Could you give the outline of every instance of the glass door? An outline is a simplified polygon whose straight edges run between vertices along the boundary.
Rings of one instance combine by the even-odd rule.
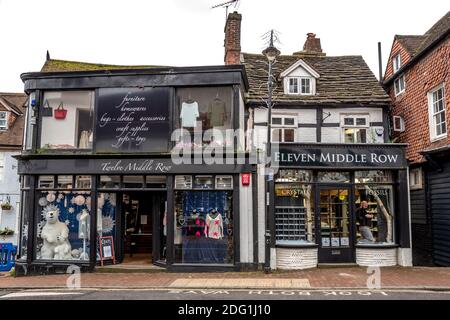
[[[352,225],[350,189],[345,187],[341,188],[337,187],[329,188],[319,188],[319,224],[318,228],[319,236],[319,263],[346,263],[354,261],[353,248]]]

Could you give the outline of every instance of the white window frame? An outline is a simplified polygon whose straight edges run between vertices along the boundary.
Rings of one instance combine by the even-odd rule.
[[[369,139],[370,117],[368,114],[341,114],[341,139],[342,143],[351,143],[349,142],[345,142],[345,129],[365,129],[366,131],[366,143],[367,143]],[[349,125],[345,124],[345,119],[347,118],[352,118],[354,119],[354,123],[353,125]],[[365,125],[358,125],[356,120],[364,117],[365,121]],[[356,143],[361,143],[359,142],[353,142]]]
[[[394,89],[395,95],[396,97],[403,93],[405,91],[406,87],[406,83],[404,74],[403,74],[397,78],[394,82]],[[400,83],[400,81],[402,78],[403,87],[398,90],[397,87],[397,83]]]
[[[7,130],[8,128],[8,112],[6,111],[0,111],[0,114],[4,114],[5,115],[4,122],[5,120],[5,124],[4,125],[0,125],[0,130]],[[2,118],[1,120],[3,120]]]
[[[403,117],[399,116],[393,116],[393,131],[396,132],[400,132],[400,133],[405,131],[405,121]]]
[[[416,168],[410,170],[410,177],[409,182],[410,186],[410,190],[414,190],[423,189],[423,172],[422,168]]]
[[[287,89],[287,93],[291,95],[303,95],[305,96],[310,95],[314,95],[315,93],[315,79],[312,77],[287,77],[286,80]],[[302,89],[302,81],[306,80],[304,81],[309,80],[309,92],[303,92]],[[291,87],[291,80],[295,80],[297,83],[297,91],[291,89],[295,86],[293,84]]]
[[[294,141],[292,142],[286,142],[289,143],[293,143],[297,142],[298,115],[294,114],[290,115],[288,114],[274,114],[272,115],[271,124],[271,142],[274,142],[285,143],[285,131],[286,129],[290,130],[293,129],[294,131]],[[273,141],[273,131],[280,129],[281,133],[281,135],[279,141]],[[281,120],[281,124],[273,124],[273,119],[275,118],[280,118]],[[294,120],[294,124],[290,125],[285,123],[286,119],[292,119]]]
[[[428,92],[428,101],[429,117],[430,139],[432,141],[440,140],[448,136],[448,123],[446,111],[446,102],[444,85],[442,84]],[[434,119],[436,115],[443,112],[444,113],[445,121],[445,132],[437,136],[436,129],[437,124]],[[439,100],[442,102],[443,108],[440,112],[434,112],[434,105],[438,102],[433,100],[433,94],[442,89],[442,100]]]
[[[399,52],[398,54],[394,56],[392,63],[393,63],[393,73],[395,74],[401,67],[401,56]]]

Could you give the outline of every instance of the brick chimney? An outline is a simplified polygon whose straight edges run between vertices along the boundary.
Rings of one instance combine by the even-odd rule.
[[[314,33],[307,33],[307,38],[305,42],[303,47],[303,51],[295,52],[294,55],[316,56],[325,56],[326,54],[322,52],[321,43],[320,38],[316,38],[316,34]]]
[[[225,51],[224,61],[226,65],[240,64],[241,44],[241,25],[242,15],[236,12],[234,12],[229,14],[226,22],[225,29],[225,39],[224,43]]]

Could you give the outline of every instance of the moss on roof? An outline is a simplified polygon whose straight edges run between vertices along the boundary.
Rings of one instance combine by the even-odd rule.
[[[50,59],[46,61],[41,70],[41,72],[65,72],[82,71],[115,70],[140,69],[145,69],[160,68],[164,66],[137,65],[114,65],[104,64],[90,63],[74,61],[60,60],[54,59]]]

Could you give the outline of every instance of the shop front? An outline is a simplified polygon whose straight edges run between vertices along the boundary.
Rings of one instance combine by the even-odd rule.
[[[273,181],[273,201],[274,227],[277,267],[281,269],[302,269],[324,264],[355,263],[362,266],[387,266],[401,264],[402,257],[410,252],[409,211],[407,192],[407,166],[404,156],[404,146],[396,144],[368,145],[344,145],[312,144],[306,145],[280,144],[279,149],[273,153],[277,168]]]
[[[26,148],[18,158],[23,204],[21,222],[20,251],[16,269],[18,274],[65,272],[74,265],[88,272],[100,265],[111,264],[155,265],[172,270],[236,270],[255,267],[253,238],[253,213],[256,170],[249,162],[242,135],[235,134],[245,123],[243,98],[246,87],[245,73],[240,66],[232,67],[212,67],[109,71],[107,76],[102,72],[35,73],[23,75],[26,89],[31,96],[26,131]],[[251,177],[246,184],[242,183],[241,174]]]

